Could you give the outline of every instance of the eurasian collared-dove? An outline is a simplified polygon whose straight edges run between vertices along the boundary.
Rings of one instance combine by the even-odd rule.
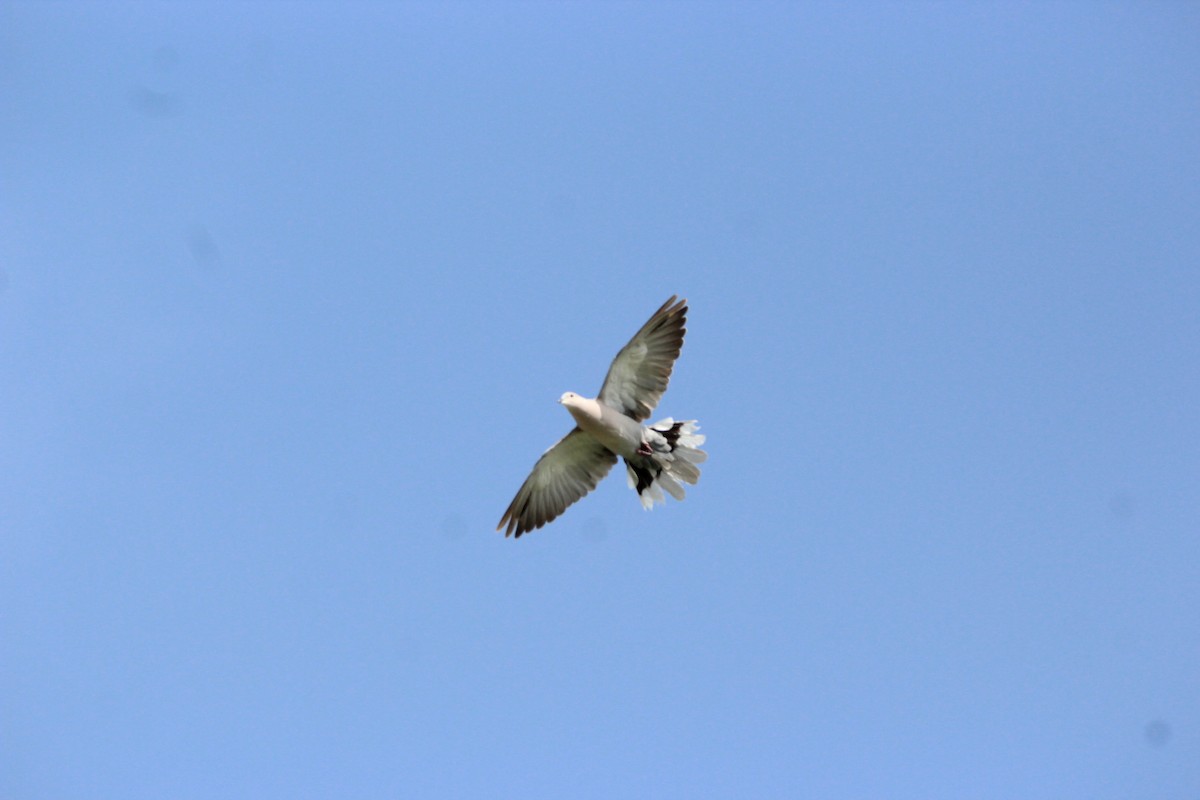
[[[674,296],[661,306],[613,360],[598,397],[593,400],[568,391],[559,399],[576,421],[576,427],[542,455],[499,522],[497,529],[518,537],[555,519],[569,506],[591,491],[621,456],[626,463],[629,486],[638,492],[643,507],[650,510],[655,502],[664,502],[663,489],[678,500],[684,500],[683,482],[695,485],[701,475],[697,465],[708,457],[699,447],[705,440],[695,420],[677,421],[667,418],[648,426],[642,424],[662,397],[684,340],[687,302]]]

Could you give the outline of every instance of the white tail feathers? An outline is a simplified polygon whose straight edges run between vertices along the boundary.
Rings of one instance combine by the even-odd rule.
[[[698,465],[706,460],[707,454],[698,447],[705,442],[706,437],[695,432],[700,428],[695,420],[676,422],[670,417],[643,428],[643,444],[651,453],[636,459],[636,464],[626,459],[628,486],[637,491],[643,508],[649,510],[657,503],[665,503],[664,491],[679,501],[685,500],[685,492],[681,482],[696,485],[700,476]]]

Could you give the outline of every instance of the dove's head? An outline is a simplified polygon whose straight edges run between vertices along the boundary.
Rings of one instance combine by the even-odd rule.
[[[593,399],[583,397],[574,392],[565,392],[559,399],[560,404],[564,405],[577,421],[589,418],[600,419],[600,410],[598,402]]]

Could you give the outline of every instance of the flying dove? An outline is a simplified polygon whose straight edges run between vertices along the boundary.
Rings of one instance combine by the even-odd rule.
[[[559,399],[577,423],[575,427],[540,457],[496,527],[517,538],[554,520],[569,506],[588,494],[609,471],[619,456],[625,460],[629,487],[636,490],[645,510],[664,502],[663,490],[682,502],[685,493],[680,481],[695,485],[701,473],[697,466],[708,457],[699,447],[705,440],[695,420],[676,421],[669,417],[649,425],[643,425],[665,392],[685,334],[687,301],[673,296],[657,310],[613,360],[597,398],[589,398],[566,391]]]

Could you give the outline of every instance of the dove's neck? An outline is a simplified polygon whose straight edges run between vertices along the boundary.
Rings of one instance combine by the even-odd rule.
[[[614,453],[631,458],[642,439],[643,427],[640,423],[605,405],[597,399],[584,398],[569,392],[562,400],[580,429],[590,434],[599,442]]]
[[[602,410],[598,400],[575,395],[563,399],[563,404],[579,425],[586,430],[595,427],[600,421],[602,417]]]

